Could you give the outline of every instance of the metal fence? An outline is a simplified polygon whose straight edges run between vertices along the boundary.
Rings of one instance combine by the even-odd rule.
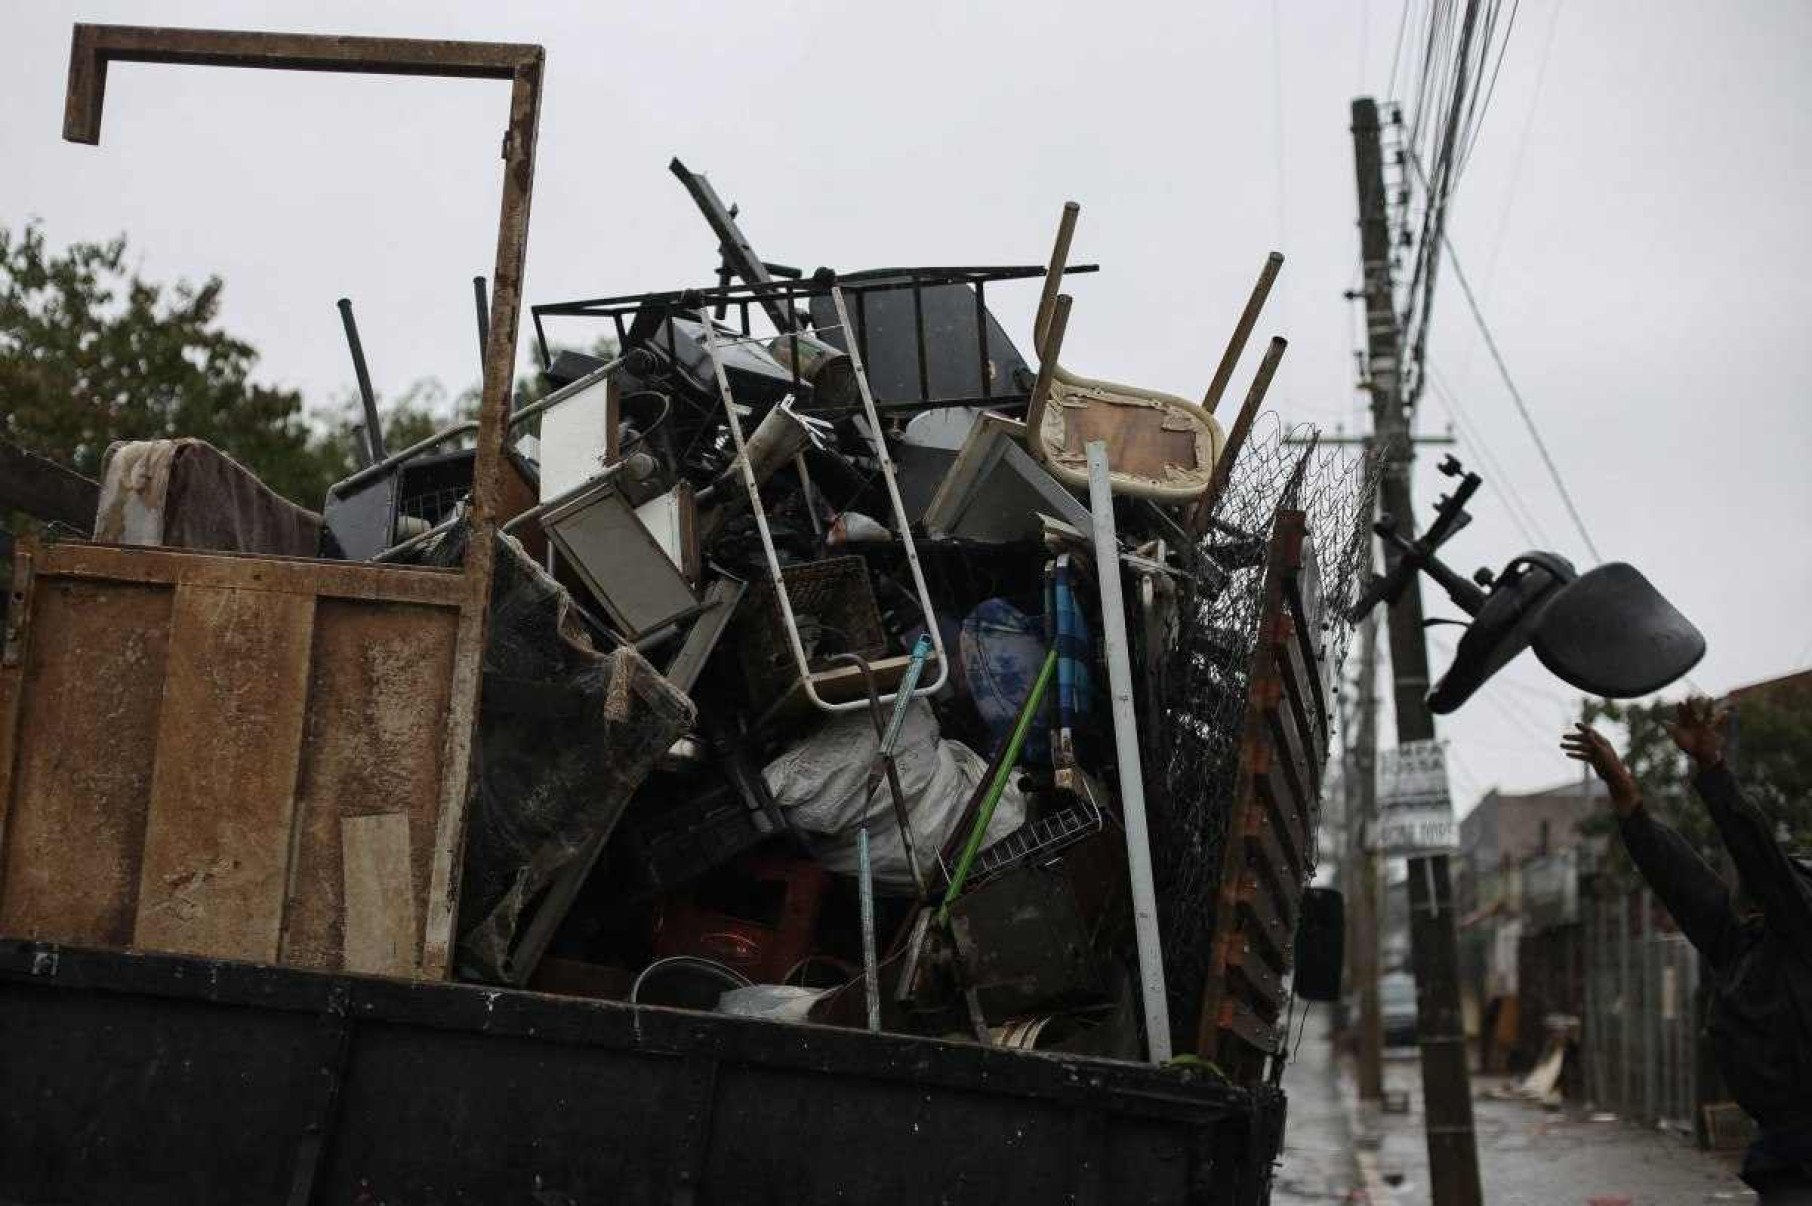
[[[1594,1106],[1642,1123],[1692,1133],[1697,1098],[1695,1005],[1699,971],[1698,955],[1682,935],[1666,927],[1666,917],[1647,890],[1596,896],[1585,903],[1586,1013],[1581,1038],[1588,1098]]]

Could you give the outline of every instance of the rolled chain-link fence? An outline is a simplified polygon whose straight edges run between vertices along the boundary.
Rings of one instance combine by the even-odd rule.
[[[1266,551],[1279,509],[1305,511],[1322,594],[1323,681],[1336,685],[1351,629],[1344,615],[1365,569],[1375,476],[1373,460],[1347,447],[1319,447],[1309,427],[1287,428],[1273,415],[1262,415],[1254,426],[1215,514],[1214,530],[1196,547],[1201,559],[1178,593],[1173,654],[1147,700],[1146,779],[1155,786],[1147,803],[1172,1032],[1178,1050],[1193,1050],[1210,957],[1229,813],[1232,808],[1253,654],[1263,605]],[[1315,859],[1312,840],[1303,860],[1311,870]]]

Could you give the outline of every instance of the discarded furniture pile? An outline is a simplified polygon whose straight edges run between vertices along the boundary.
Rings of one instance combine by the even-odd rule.
[[[275,497],[217,450],[183,440],[120,445],[109,456],[93,541],[19,542],[0,690],[0,934],[423,979],[453,978],[551,993],[1157,1062],[1190,1052],[1253,1084],[1280,1064],[1294,940],[1304,905],[1348,599],[1361,557],[1370,479],[1258,418],[1285,343],[1272,339],[1228,428],[1216,416],[1282,259],[1269,257],[1202,402],[1070,373],[1060,359],[1073,305],[1064,283],[1078,209],[1066,206],[1048,265],[803,272],[761,260],[705,177],[672,165],[718,237],[723,263],[714,286],[532,306],[542,392],[508,398],[528,170],[507,170],[495,300],[476,282],[486,398],[479,416],[406,449],[386,450],[349,304],[341,306],[369,411],[360,467],[311,512]],[[1017,283],[1043,290],[1025,351],[993,317],[987,298]],[[533,156],[533,105],[518,103],[507,155]],[[549,340],[589,321],[591,354]],[[465,67],[523,81],[526,59]]]

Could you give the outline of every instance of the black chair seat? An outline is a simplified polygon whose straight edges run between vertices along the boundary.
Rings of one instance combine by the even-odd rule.
[[[1551,553],[1529,553],[1515,559],[1503,571],[1485,602],[1461,638],[1452,663],[1428,696],[1430,711],[1443,716],[1456,710],[1489,678],[1529,646],[1532,636],[1544,619],[1547,605],[1574,581],[1575,572],[1567,560]]]
[[[1612,698],[1633,698],[1661,689],[1689,672],[1707,651],[1704,637],[1638,570],[1625,563],[1609,563],[1593,569],[1560,589],[1542,610],[1532,643],[1539,660],[1556,676],[1587,693]]]

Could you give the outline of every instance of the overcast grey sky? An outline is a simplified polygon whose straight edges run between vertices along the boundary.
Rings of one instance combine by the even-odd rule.
[[[677,153],[743,207],[745,229],[765,257],[806,267],[1042,261],[1062,200],[1083,204],[1075,258],[1101,262],[1101,274],[1078,280],[1065,361],[1098,375],[1199,395],[1262,256],[1275,245],[1289,258],[1263,327],[1292,340],[1272,398],[1287,419],[1358,426],[1352,353],[1359,325],[1342,293],[1358,279],[1349,99],[1385,89],[1402,5],[1389,0],[1139,4],[654,4],[165,0],[9,1],[0,38],[0,223],[41,218],[53,243],[129,234],[139,266],[153,279],[225,277],[225,324],[263,351],[262,374],[323,406],[352,387],[334,299],[353,296],[378,387],[391,394],[428,375],[461,389],[478,376],[468,279],[491,267],[506,84],[115,66],[98,149],[59,139],[69,29],[73,20],[541,42],[549,54],[526,294],[532,303],[709,281],[714,243],[665,164]],[[1706,632],[1711,650],[1693,680],[1712,692],[1812,664],[1812,337],[1811,5],[1790,0],[1716,3],[1527,1],[1453,212],[1449,234],[1602,553],[1640,566]],[[1459,567],[1501,563],[1527,545],[1499,498],[1513,484],[1552,548],[1589,563],[1448,275],[1437,298],[1430,358],[1508,481],[1489,479],[1472,527],[1452,546]],[[1578,702],[1527,655],[1444,726],[1462,811],[1487,787],[1530,788],[1571,778],[1553,739]],[[995,304],[1023,349],[1033,291]],[[1431,502],[1443,481],[1424,456],[1418,498]],[[1439,432],[1450,420],[1431,398],[1419,426]]]

